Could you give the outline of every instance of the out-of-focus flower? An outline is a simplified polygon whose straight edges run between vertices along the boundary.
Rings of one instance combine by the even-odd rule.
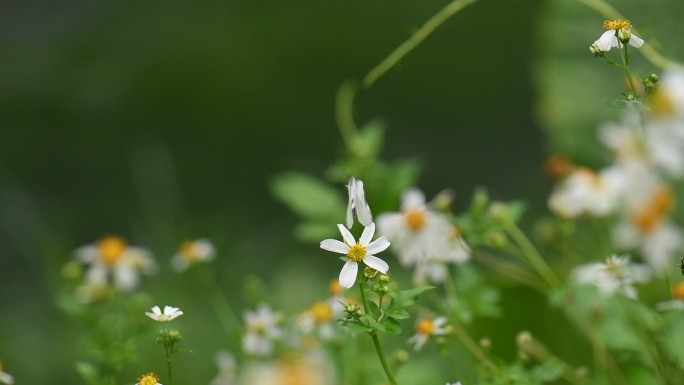
[[[186,241],[182,243],[178,252],[171,258],[171,264],[174,270],[178,272],[183,271],[193,264],[199,262],[207,262],[213,260],[216,254],[215,248],[212,242],[207,239],[203,238],[192,241]]]
[[[450,327],[446,326],[447,321],[447,317],[440,316],[432,320],[422,319],[416,326],[416,334],[409,338],[408,342],[414,345],[414,349],[417,351],[421,349],[431,336],[447,335],[450,331]]]
[[[162,312],[159,306],[154,306],[151,310],[153,312],[144,312],[148,317],[156,321],[161,322],[167,322],[172,320],[184,314],[180,309],[175,307],[169,306],[165,306]]]
[[[13,376],[5,372],[3,366],[2,362],[0,360],[0,383],[6,384],[8,385],[12,385],[14,384],[14,380]]]
[[[684,281],[680,281],[672,287],[671,293],[672,295],[672,299],[667,301],[661,302],[656,305],[656,309],[660,311],[680,310],[684,310]]]
[[[343,305],[339,306],[335,306],[329,301],[319,301],[314,303],[311,307],[299,316],[297,320],[297,325],[304,334],[308,334],[315,332],[321,340],[329,340],[334,337],[335,326],[334,322],[336,317],[342,314],[343,309]]]
[[[625,182],[623,170],[616,167],[610,167],[600,171],[598,174],[587,168],[579,168],[568,175],[554,190],[549,199],[548,203],[551,210],[558,215],[569,218],[575,218],[582,215],[603,216],[610,214],[615,210],[617,204]]]
[[[456,381],[458,382],[452,384],[448,383],[445,385],[462,385],[460,381]]]
[[[459,264],[467,262],[471,256],[470,249],[463,238],[460,236],[460,232],[456,227],[452,227],[451,235],[445,235],[437,242],[427,245],[425,256],[415,264],[413,279],[414,283],[418,284],[431,283],[442,283],[448,278],[448,268],[447,264]]]
[[[271,354],[274,348],[274,341],[282,338],[283,334],[282,330],[278,326],[280,317],[275,314],[268,305],[263,304],[258,307],[256,311],[246,310],[243,315],[245,322],[246,333],[243,337],[242,342],[243,349],[246,353],[259,356],[265,356]]]
[[[157,381],[160,379],[153,373],[148,373],[141,376],[138,380],[139,382],[135,385],[163,385]]]
[[[341,271],[339,278],[339,282],[342,287],[347,288],[352,287],[356,279],[358,271],[358,262],[362,262],[371,268],[384,273],[388,271],[390,265],[374,255],[385,250],[389,247],[390,243],[387,238],[383,236],[371,242],[375,231],[375,224],[371,223],[370,225],[365,227],[358,243],[350,232],[342,225],[338,223],[338,228],[343,238],[344,242],[332,239],[328,239],[321,241],[320,246],[322,249],[346,255],[347,260]]]
[[[322,352],[316,350],[304,355],[291,356],[286,359],[264,362],[254,362],[246,366],[241,372],[239,384],[244,385],[262,384],[275,385],[331,385],[335,384],[335,377],[334,372],[329,363]]]
[[[211,381],[210,385],[234,385],[236,378],[236,372],[237,366],[233,355],[225,351],[220,351],[216,353],[215,359],[218,369],[218,373],[216,377]]]
[[[589,284],[597,287],[602,294],[607,295],[611,295],[617,292],[622,294],[629,298],[636,299],[637,293],[633,284],[638,283],[645,283],[649,281],[652,275],[651,270],[648,266],[639,264],[630,263],[629,257],[613,255],[608,257],[605,263],[591,263],[578,266],[573,270],[572,274],[574,281],[583,284]]]
[[[350,230],[353,225],[353,214],[355,211],[358,221],[364,226],[369,226],[373,221],[371,210],[365,198],[364,186],[362,181],[354,177],[350,177],[347,187],[348,189],[348,201],[346,217],[346,225]]]
[[[631,24],[628,20],[622,19],[615,20],[606,20],[602,26],[607,30],[591,46],[591,51],[596,55],[610,51],[611,48],[616,47],[622,47],[623,44],[628,44],[637,48],[643,46],[644,40],[631,33]]]
[[[75,253],[77,260],[88,265],[86,280],[86,285],[107,285],[110,274],[116,287],[123,292],[129,292],[135,289],[139,283],[139,273],[151,274],[155,271],[156,265],[149,251],[139,247],[129,246],[123,238],[109,236],[101,239],[94,244],[83,246],[77,249]]]

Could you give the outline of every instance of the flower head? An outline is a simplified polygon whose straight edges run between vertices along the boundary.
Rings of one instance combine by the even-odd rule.
[[[282,330],[277,326],[280,317],[275,314],[268,305],[261,305],[254,311],[248,310],[244,312],[244,316],[246,332],[243,338],[242,343],[243,349],[246,353],[261,356],[270,355],[273,351],[273,341],[282,338],[283,334]]]
[[[576,282],[584,284],[588,284],[596,286],[603,295],[611,295],[618,292],[629,298],[636,299],[637,293],[633,285],[635,283],[644,283],[649,281],[651,277],[651,271],[648,266],[637,264],[632,264],[627,256],[622,256],[612,255],[606,259],[606,263],[593,263],[577,266],[572,273],[573,277]]]
[[[344,242],[332,239],[328,239],[321,241],[320,246],[322,249],[346,255],[347,260],[341,271],[339,278],[339,282],[342,287],[347,288],[352,287],[356,279],[358,271],[358,262],[362,262],[369,267],[383,273],[388,271],[390,265],[374,255],[385,250],[389,247],[390,243],[387,238],[383,236],[371,242],[375,231],[375,224],[371,223],[370,225],[365,227],[358,243],[351,233],[342,224],[338,224],[338,228],[343,238]]]
[[[421,349],[431,336],[439,336],[448,334],[450,330],[446,325],[447,321],[446,317],[441,316],[431,320],[427,319],[423,319],[418,322],[416,326],[416,334],[408,339],[408,342],[414,345],[414,349],[417,351]]]
[[[346,217],[346,225],[350,230],[353,225],[353,212],[355,212],[358,220],[363,226],[369,226],[373,221],[371,210],[365,198],[364,186],[362,181],[354,177],[350,177],[347,187],[348,189],[348,201]]]
[[[603,26],[607,31],[602,34],[599,39],[594,42],[590,48],[591,52],[599,56],[608,51],[614,47],[622,47],[623,44],[628,44],[634,47],[639,48],[644,44],[644,40],[631,33],[631,24],[628,20],[622,19],[618,19],[614,20],[608,20],[604,22]]]
[[[172,320],[184,314],[179,308],[169,306],[165,306],[163,312],[161,310],[159,306],[154,306],[151,310],[153,312],[144,312],[147,316],[159,322],[167,322]]]
[[[135,385],[163,385],[157,381],[160,379],[153,373],[148,373],[141,376],[138,380],[139,382]]]
[[[192,241],[186,241],[182,243],[177,253],[172,258],[171,263],[174,270],[179,272],[183,271],[193,264],[199,262],[205,262],[213,260],[215,258],[216,252],[214,246],[210,240],[206,239],[200,239]]]

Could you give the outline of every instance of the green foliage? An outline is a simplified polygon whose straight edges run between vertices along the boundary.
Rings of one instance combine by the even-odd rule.
[[[466,323],[471,323],[477,316],[488,317],[497,317],[501,315],[501,310],[498,304],[500,297],[498,290],[487,284],[481,275],[474,266],[466,264],[458,266],[454,275],[453,282],[455,286],[456,295],[449,297],[448,305],[451,313],[458,317],[459,320]]]

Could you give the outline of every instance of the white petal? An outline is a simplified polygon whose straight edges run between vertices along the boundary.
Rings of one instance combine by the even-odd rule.
[[[343,267],[339,276],[339,282],[342,287],[347,288],[351,288],[356,280],[358,270],[358,266],[357,262],[351,261],[347,261]]]
[[[632,34],[628,43],[634,47],[639,48],[644,45],[644,40],[633,34]]]
[[[404,191],[402,195],[401,203],[401,207],[402,211],[406,211],[416,209],[425,209],[425,197],[423,193],[419,189],[411,188]]]
[[[328,239],[321,241],[320,246],[322,249],[346,255],[349,251],[349,245],[337,240],[331,239]]]
[[[606,30],[600,37],[596,42],[597,47],[604,52],[608,52],[614,46],[617,41],[614,30]]]
[[[389,265],[384,261],[377,257],[373,255],[366,255],[363,260],[364,263],[368,266],[384,274],[385,273],[389,270]]]
[[[159,306],[155,306],[152,308],[152,312],[156,315],[160,315],[162,314],[161,310]]]
[[[375,224],[371,222],[372,223],[368,226],[364,227],[364,229],[359,241],[360,245],[368,245],[372,239],[373,236],[375,232]]]
[[[341,224],[337,224],[338,228],[344,240],[344,242],[348,244],[348,245],[352,245],[356,244],[356,241],[352,234],[351,234],[347,228],[346,228]]]
[[[385,236],[383,236],[368,244],[366,247],[366,252],[369,254],[376,254],[381,252],[387,249],[390,245],[390,243]]]
[[[354,207],[356,211],[357,217],[359,221],[362,225],[367,226],[372,223],[372,216],[370,208],[366,200],[365,195],[363,184],[362,180],[356,180],[355,202]]]

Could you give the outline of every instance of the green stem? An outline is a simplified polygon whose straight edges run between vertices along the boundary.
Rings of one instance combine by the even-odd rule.
[[[396,65],[400,60],[415,48],[431,34],[442,24],[452,16],[459,11],[477,0],[455,0],[448,4],[429,19],[407,40],[399,46],[379,64],[370,70],[363,80],[363,84],[365,88],[369,88],[382,76],[390,69]]]
[[[631,90],[632,94],[635,98],[638,97],[638,92],[636,88],[629,70],[629,61],[628,44],[620,43],[623,45],[623,49],[621,53],[622,60],[623,64],[623,69],[628,80]]]
[[[359,131],[355,124],[353,114],[353,101],[358,89],[354,81],[348,80],[341,84],[336,95],[335,110],[335,114],[336,122],[345,145],[350,152],[356,153],[356,144],[358,141]]]
[[[530,263],[537,271],[550,287],[554,288],[560,286],[561,283],[559,279],[544,260],[531,242],[514,222],[505,227],[507,232],[518,245],[528,259]]]
[[[173,348],[173,344],[169,345],[171,346],[165,346],[166,357],[167,369],[167,381],[169,385],[173,385],[172,374],[172,360]]]
[[[475,260],[493,269],[498,271],[502,274],[542,293],[546,293],[546,288],[543,282],[540,281],[538,277],[521,268],[517,265],[500,258],[498,258],[482,250],[474,250],[473,255]]]
[[[392,372],[390,367],[387,362],[384,352],[376,332],[369,333],[373,340],[374,345],[382,366],[391,385],[396,385],[398,384]]]

